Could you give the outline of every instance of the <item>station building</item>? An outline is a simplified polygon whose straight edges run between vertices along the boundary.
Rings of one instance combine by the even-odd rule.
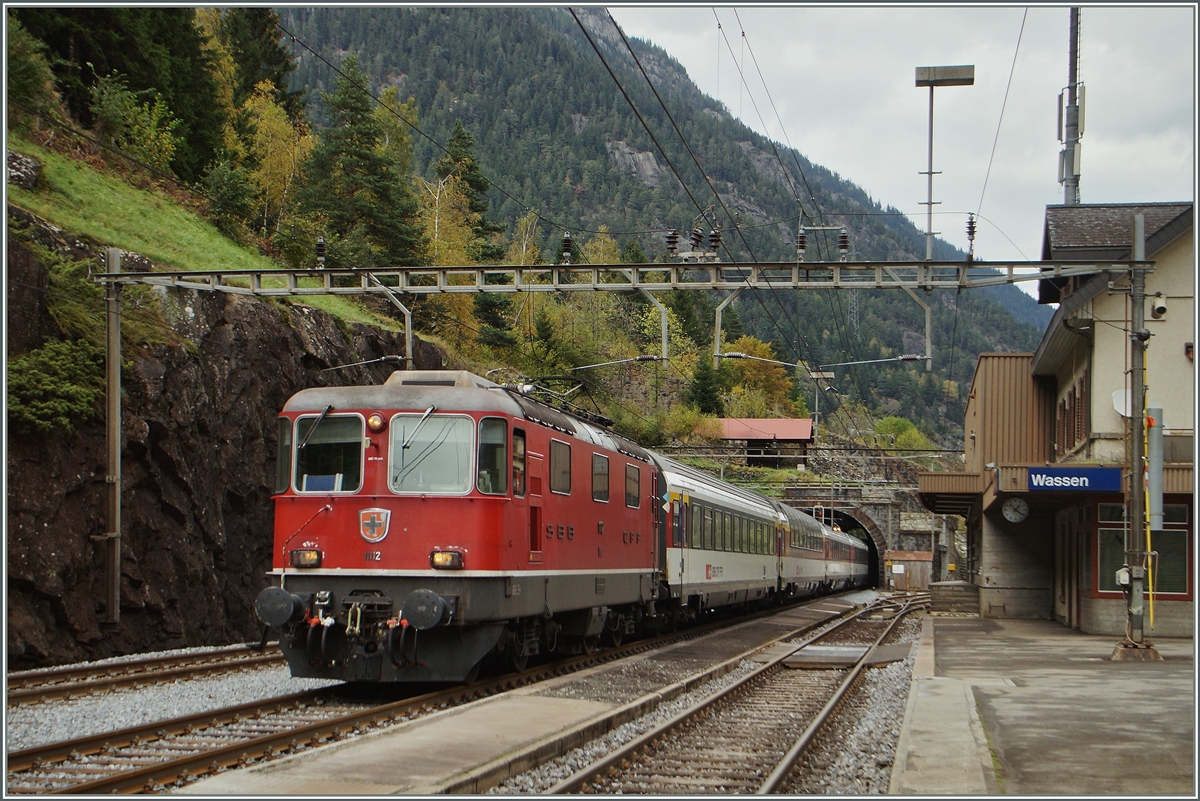
[[[1068,278],[1049,278],[1039,282],[1039,301],[1059,305],[1035,353],[982,353],[972,381],[964,418],[964,470],[957,473],[920,473],[917,485],[922,503],[933,512],[962,515],[967,521],[967,561],[957,572],[977,592],[981,617],[1054,619],[1087,633],[1122,635],[1125,631],[1126,605],[1115,575],[1125,560],[1128,475],[1131,458],[1128,417],[1131,313],[1128,272],[1100,270],[1104,262],[1130,260],[1132,216],[1144,214],[1145,254],[1156,266],[1146,277],[1146,328],[1152,333],[1145,352],[1146,406],[1164,409],[1163,529],[1152,534],[1153,622],[1148,635],[1191,637],[1194,629],[1194,399],[1195,263],[1192,203],[1096,204],[1046,207],[1042,259],[1098,261],[1096,274]]]

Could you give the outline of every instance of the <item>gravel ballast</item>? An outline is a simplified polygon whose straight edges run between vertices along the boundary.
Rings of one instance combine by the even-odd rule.
[[[340,683],[321,679],[296,679],[291,677],[285,665],[235,671],[227,674],[175,681],[150,687],[118,689],[77,698],[13,707],[6,710],[5,732],[6,750],[10,752],[67,739],[98,734],[166,719],[190,715]],[[118,658],[103,661],[107,663],[123,661]],[[145,653],[127,659],[145,658]],[[186,649],[200,653],[206,649]]]

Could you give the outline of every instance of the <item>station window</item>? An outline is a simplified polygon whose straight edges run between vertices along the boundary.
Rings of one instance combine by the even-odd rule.
[[[523,497],[526,491],[525,484],[526,467],[525,463],[526,455],[526,439],[525,432],[519,429],[514,429],[513,436],[512,480],[514,496]]]
[[[481,493],[500,495],[507,494],[508,463],[506,443],[508,422],[501,418],[482,418],[479,427],[479,441],[477,487]]]
[[[571,450],[569,444],[553,439],[550,444],[550,478],[551,492],[569,495],[571,491]]]
[[[607,503],[609,499],[609,458],[600,454],[592,454],[592,496],[594,501]]]
[[[297,419],[296,430],[297,445],[295,464],[295,482],[298,490],[312,492],[352,492],[360,489],[364,425],[361,417],[348,415],[340,416],[322,414]]]
[[[1103,591],[1118,592],[1122,589],[1116,580],[1116,573],[1125,563],[1126,538],[1124,528],[1100,528],[1098,532],[1098,576],[1097,589]]]
[[[640,508],[640,472],[639,468],[633,465],[627,465],[625,471],[626,480],[625,499],[625,505],[630,508]]]
[[[1167,530],[1154,533],[1151,540],[1151,548],[1158,553],[1158,560],[1150,564],[1158,572],[1153,581],[1155,593],[1187,594],[1188,590],[1188,532],[1184,530]]]

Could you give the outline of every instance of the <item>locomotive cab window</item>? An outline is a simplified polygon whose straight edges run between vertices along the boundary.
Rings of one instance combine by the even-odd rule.
[[[399,493],[463,494],[470,490],[474,431],[474,420],[465,416],[438,415],[427,413],[400,413],[393,418],[391,426],[391,465],[389,473],[391,491]]]
[[[280,493],[286,492],[290,486],[292,455],[292,421],[285,417],[279,417],[278,422],[278,451],[275,492]]]
[[[640,472],[639,468],[633,465],[627,465],[625,471],[626,478],[625,503],[628,508],[640,508]]]
[[[507,450],[506,446],[507,422],[501,418],[483,418],[479,425],[479,440],[477,482],[477,487],[481,493],[502,495],[507,493]]]
[[[607,503],[609,499],[609,458],[600,454],[592,454],[592,496],[594,501]]]
[[[569,444],[556,440],[551,440],[550,447],[550,478],[551,492],[569,495],[571,491],[571,450]]]
[[[519,429],[514,429],[513,436],[512,480],[514,496],[524,497],[526,492],[525,481],[526,437],[525,432]]]
[[[295,487],[300,492],[353,492],[360,489],[364,434],[364,425],[361,417],[354,415],[330,415],[322,414],[298,418],[296,425]]]

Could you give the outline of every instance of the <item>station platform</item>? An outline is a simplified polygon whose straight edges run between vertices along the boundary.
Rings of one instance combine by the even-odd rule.
[[[1079,634],[1054,621],[981,619],[973,616],[929,617],[925,619],[889,789],[890,794],[919,795],[1007,794],[1018,795],[1062,795],[1109,794],[1141,796],[1173,793],[1195,798],[1195,687],[1194,640],[1150,637],[1164,662],[1113,662],[1108,659],[1117,643],[1116,637]]]

